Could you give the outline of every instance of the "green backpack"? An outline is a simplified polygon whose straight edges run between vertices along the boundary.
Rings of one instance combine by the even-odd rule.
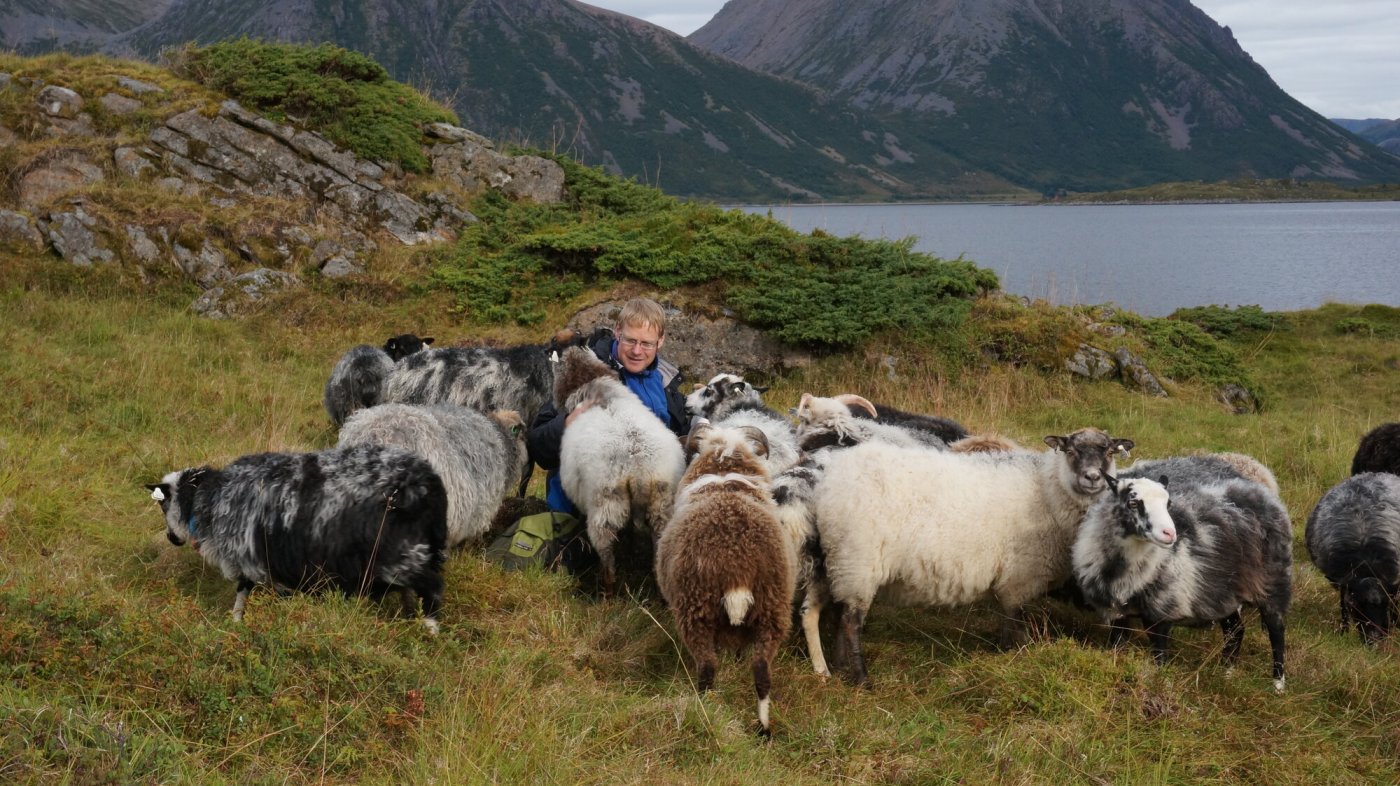
[[[550,571],[562,565],[572,572],[577,570],[580,558],[587,549],[587,540],[580,520],[566,513],[548,511],[519,518],[491,543],[485,551],[485,557],[509,570],[520,570],[534,565]]]

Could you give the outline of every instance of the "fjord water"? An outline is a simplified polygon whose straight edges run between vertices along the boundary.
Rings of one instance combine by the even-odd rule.
[[[1146,316],[1164,316],[1181,307],[1207,305],[1258,305],[1271,312],[1316,308],[1328,302],[1400,306],[1400,202],[1364,203],[1351,202],[1183,205],[799,205],[743,206],[744,211],[767,214],[805,233],[818,228],[835,235],[894,239],[915,236],[915,248],[949,260],[960,256],[999,275],[1005,291],[1060,304],[1112,303]]]

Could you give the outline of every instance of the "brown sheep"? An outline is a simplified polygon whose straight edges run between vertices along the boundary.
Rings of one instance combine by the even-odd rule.
[[[691,459],[680,485],[673,514],[658,542],[656,564],[659,587],[674,616],[680,637],[696,663],[698,691],[704,692],[714,684],[718,648],[737,649],[750,644],[761,735],[770,736],[771,663],[791,624],[791,600],[795,591],[796,556],[780,525],[764,465],[768,442],[757,428],[721,429],[702,424],[691,430],[686,449]]]

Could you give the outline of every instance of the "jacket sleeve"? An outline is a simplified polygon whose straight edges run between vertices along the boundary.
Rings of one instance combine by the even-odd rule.
[[[557,411],[553,403],[548,401],[536,416],[527,434],[527,451],[531,461],[548,471],[558,470],[560,463],[560,449],[565,426],[566,415]]]

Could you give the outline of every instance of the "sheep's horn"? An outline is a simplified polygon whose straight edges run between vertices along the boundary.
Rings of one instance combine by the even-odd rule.
[[[793,413],[800,417],[809,407],[811,402],[815,397],[809,393],[803,393],[798,405]]]
[[[766,433],[759,428],[754,426],[743,426],[740,430],[754,443],[757,449],[754,453],[761,458],[766,458],[769,454],[770,448]]]
[[[713,428],[708,420],[701,418],[695,418],[693,422],[684,442],[685,452],[689,455],[695,452],[695,442]]]
[[[856,394],[842,394],[832,397],[841,404],[858,406],[869,412],[872,418],[878,418],[878,413],[874,405],[866,399]]]

